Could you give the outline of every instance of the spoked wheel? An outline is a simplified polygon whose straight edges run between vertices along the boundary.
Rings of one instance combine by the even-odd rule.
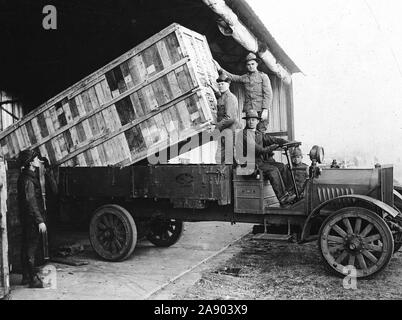
[[[387,266],[392,256],[394,249],[394,242],[392,232],[384,220],[374,212],[363,208],[351,207],[339,210],[328,217],[321,226],[319,241],[319,248],[324,261],[328,267],[339,275],[346,275],[350,269],[344,267],[349,266],[356,268],[356,275],[359,279],[371,276],[377,273]]]
[[[105,205],[96,210],[90,222],[90,241],[93,248],[98,255],[104,259],[110,261],[122,261],[131,255],[135,247],[137,240],[137,231],[135,223],[132,217],[128,211],[122,207],[117,205]]]
[[[183,227],[183,223],[181,220],[173,219],[156,219],[151,225],[151,229],[148,235],[147,234],[147,239],[156,246],[161,247],[168,247],[176,243],[180,238],[182,234]]]

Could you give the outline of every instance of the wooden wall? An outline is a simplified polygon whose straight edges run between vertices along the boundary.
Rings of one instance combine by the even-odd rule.
[[[9,291],[9,277],[8,254],[8,250],[7,227],[7,194],[6,171],[5,163],[2,161],[0,161],[0,299],[6,295]]]
[[[3,109],[4,109],[13,114],[18,118],[21,119],[23,116],[23,107],[21,103],[19,102],[12,102],[14,103],[1,104],[2,108],[4,108],[0,110],[0,131],[5,130],[5,129],[13,124],[18,121],[5,111]],[[5,91],[0,90],[0,103],[2,102],[11,101],[15,101],[16,99],[17,98],[9,94]]]

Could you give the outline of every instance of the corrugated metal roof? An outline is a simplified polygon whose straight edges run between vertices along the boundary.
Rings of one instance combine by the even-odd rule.
[[[280,46],[268,30],[261,20],[247,2],[246,0],[225,0],[226,4],[233,10],[242,22],[260,41],[265,43],[268,46],[270,51],[281,64],[287,68],[290,73],[297,73],[302,71]]]

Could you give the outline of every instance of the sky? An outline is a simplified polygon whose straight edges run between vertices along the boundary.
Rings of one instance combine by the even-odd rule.
[[[304,73],[293,75],[296,139],[303,142],[303,152],[307,153],[314,144],[323,146],[327,155],[334,157],[345,156],[350,158],[356,155],[362,159],[361,164],[372,165],[377,160],[382,164],[395,164],[395,178],[402,181],[402,22],[400,16],[402,9],[402,0],[306,0],[302,1],[290,0],[248,0],[248,2],[280,45]]]

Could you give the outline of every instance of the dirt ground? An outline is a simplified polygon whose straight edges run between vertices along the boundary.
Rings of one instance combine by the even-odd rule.
[[[402,299],[402,253],[396,253],[386,269],[371,280],[357,280],[357,290],[343,288],[343,279],[330,274],[325,268],[321,260],[316,243],[300,245],[292,243],[268,242],[264,240],[255,240],[251,233],[227,249],[228,260],[215,264],[211,262],[211,267],[204,270],[200,279],[192,286],[181,293],[175,294],[172,298],[177,300],[200,299],[234,300],[238,299],[257,300],[263,299],[294,300],[308,300],[312,299],[325,300],[376,300],[389,299],[396,300]]]

